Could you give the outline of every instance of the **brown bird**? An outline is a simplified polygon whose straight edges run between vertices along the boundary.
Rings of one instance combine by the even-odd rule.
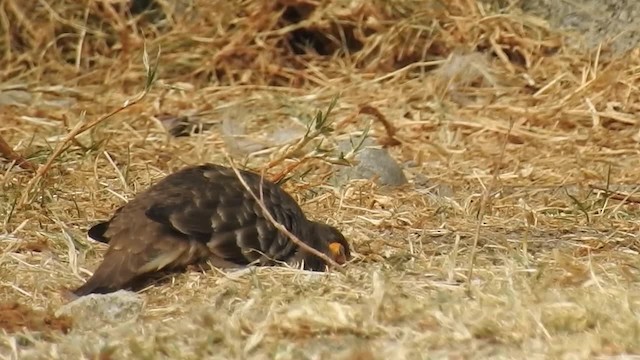
[[[186,167],[166,177],[115,211],[110,220],[98,224],[89,229],[88,237],[110,244],[102,262],[88,281],[73,292],[77,297],[93,293],[106,293],[127,287],[144,275],[163,270],[176,270],[198,262],[209,260],[214,266],[222,268],[239,267],[250,265],[274,265],[281,263],[302,267],[308,270],[323,271],[326,266],[325,261],[295,244],[288,236],[279,230],[267,219],[258,203],[241,182],[233,169],[214,164]],[[349,244],[339,230],[329,225],[309,220],[294,199],[277,185],[252,172],[239,170],[245,182],[255,195],[260,198],[274,219],[302,241],[340,264],[344,264],[351,257]]]

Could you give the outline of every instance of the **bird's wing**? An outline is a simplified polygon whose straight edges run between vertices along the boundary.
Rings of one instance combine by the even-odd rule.
[[[83,286],[75,290],[76,295],[84,295],[94,292],[110,292],[124,287],[141,275],[160,270],[185,266],[209,255],[209,251],[204,241],[198,241],[197,237],[177,231],[168,224],[152,219],[146,214],[148,210],[157,207],[176,211],[189,196],[179,184],[192,182],[189,176],[179,172],[170,175],[142,193],[117,210],[109,221],[97,224],[88,231],[89,237],[109,244],[109,248],[105,254],[102,262]]]
[[[213,254],[233,263],[246,264],[263,257],[280,259],[290,253],[293,247],[290,241],[273,226],[265,217],[258,203],[239,180],[233,170],[212,165],[196,167],[172,184],[171,189],[183,189],[173,196],[158,196],[157,201],[146,210],[146,214],[150,219],[166,226],[179,233],[206,243]],[[294,230],[297,224],[306,221],[301,209],[289,195],[272,183],[264,181],[257,174],[242,172],[243,179],[256,195],[261,198],[275,219],[289,229]]]
[[[209,252],[207,247],[200,242],[191,240],[187,237],[177,233],[146,217],[138,204],[130,203],[117,215],[109,221],[105,234],[110,246],[105,254],[102,262],[94,272],[91,278],[83,285],[73,292],[80,296],[96,292],[100,293],[109,292],[125,287],[141,275],[165,269],[176,268],[190,264],[208,256]]]

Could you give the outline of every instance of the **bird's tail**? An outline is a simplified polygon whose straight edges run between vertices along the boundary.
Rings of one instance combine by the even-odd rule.
[[[183,240],[167,237],[148,242],[143,245],[142,251],[136,251],[132,249],[112,245],[107,251],[102,262],[91,277],[84,284],[73,291],[76,296],[83,296],[92,293],[110,293],[127,287],[144,275],[164,270],[168,270],[183,267],[207,256],[209,252],[205,245],[195,241]]]
[[[81,286],[72,291],[77,296],[83,296],[92,293],[108,293],[116,291],[127,286],[138,274],[135,267],[131,266],[126,266],[126,263],[131,263],[131,253],[113,255],[109,249],[106,254],[103,261],[94,272],[92,276]]]

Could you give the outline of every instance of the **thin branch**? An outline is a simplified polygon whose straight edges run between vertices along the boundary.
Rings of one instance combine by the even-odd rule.
[[[298,152],[305,146],[315,138],[332,130],[329,123],[329,116],[336,105],[339,96],[335,96],[332,100],[324,114],[321,110],[318,111],[312,122],[308,125],[306,134],[295,143],[284,147],[280,150],[278,155],[266,165],[266,169],[269,169],[277,165]]]
[[[504,142],[503,142],[499,158],[495,165],[495,169],[490,183],[485,190],[482,197],[480,207],[478,211],[478,218],[475,231],[473,245],[471,249],[468,274],[467,277],[467,294],[471,295],[471,284],[473,273],[479,238],[481,225],[482,225],[485,212],[491,206],[491,194],[493,193],[493,189],[497,184],[501,166],[503,161],[507,143],[514,125],[513,121],[510,121],[509,129],[505,135]]]
[[[53,163],[57,158],[61,154],[75,141],[77,136],[91,129],[124,110],[136,104],[146,97],[151,88],[157,72],[158,61],[153,68],[150,66],[146,46],[143,53],[143,61],[146,71],[146,82],[143,91],[133,98],[125,101],[123,105],[107,114],[100,117],[92,121],[86,122],[79,122],[58,144],[44,165],[39,167],[35,175],[26,186],[22,193],[19,203],[20,207],[29,201],[29,197],[33,189],[42,179],[50,169]],[[160,50],[159,48],[156,60],[160,55]]]
[[[285,234],[288,238],[298,246],[323,260],[332,267],[342,273],[345,273],[341,266],[332,259],[326,255],[302,241],[297,236],[293,234],[283,225],[273,218],[273,217],[261,198],[256,195],[247,183],[228,154],[224,153],[230,166],[243,186],[257,202],[263,212],[264,216],[280,231]]]
[[[24,169],[34,171],[37,169],[33,164],[23,157],[18,153],[14,151],[12,147],[4,140],[2,136],[0,136],[0,154],[7,158],[7,159],[11,161],[15,161],[18,166]]]
[[[640,197],[632,196],[633,192],[631,193],[626,193],[617,191],[609,190],[608,188],[592,184],[588,186],[595,190],[603,191],[610,198],[615,200],[619,200],[623,202],[636,203],[640,203]]]
[[[360,106],[358,114],[365,114],[369,115],[373,117],[381,123],[384,127],[388,138],[383,141],[384,145],[391,146],[396,146],[402,143],[395,137],[397,130],[395,126],[376,108],[369,104],[365,104]]]

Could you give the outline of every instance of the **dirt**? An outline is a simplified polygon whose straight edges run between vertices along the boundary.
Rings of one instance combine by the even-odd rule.
[[[12,146],[35,164],[43,164],[74,125],[105,118],[105,122],[77,138],[54,162],[46,178],[36,183],[28,171],[1,171],[0,214],[8,214],[1,234],[0,323],[0,357],[10,350],[20,359],[81,358],[339,359],[504,358],[599,358],[640,354],[636,309],[640,308],[639,207],[632,200],[640,182],[637,119],[640,96],[634,89],[633,55],[594,65],[593,55],[564,47],[578,42],[548,31],[536,21],[521,21],[522,11],[510,8],[500,14],[476,8],[471,0],[318,1],[198,1],[182,16],[162,0],[166,21],[137,21],[102,2],[49,1],[52,9],[0,0],[0,25],[10,23],[13,36],[0,36],[6,78],[29,85],[5,99],[0,132]],[[398,129],[399,146],[389,146],[392,157],[402,164],[410,186],[388,191],[365,181],[353,181],[343,189],[325,184],[330,166],[319,161],[297,171],[286,184],[312,218],[341,226],[358,254],[345,273],[307,274],[284,268],[259,269],[233,274],[207,269],[176,274],[139,291],[145,306],[135,320],[95,325],[100,313],[88,307],[83,321],[73,309],[73,330],[61,336],[72,324],[39,309],[63,309],[61,290],[80,284],[103,257],[104,246],[86,241],[86,230],[161,177],[188,164],[207,162],[227,163],[235,130],[223,133],[225,118],[247,121],[246,133],[271,134],[264,124],[306,123],[338,93],[342,94],[332,117],[336,129],[317,141],[323,145],[349,138],[358,139],[372,118],[359,115],[364,104],[376,109]],[[634,22],[636,3],[494,0],[503,8],[518,6],[547,18],[551,26],[586,32],[585,45],[593,46]],[[211,128],[194,136],[172,137],[150,117],[162,113],[210,121]],[[156,83],[142,102],[107,120],[105,116],[130,101],[145,85],[144,53],[153,65],[157,47],[162,49]],[[322,154],[323,146],[314,144],[292,156],[291,164]],[[247,166],[263,166],[278,152],[248,158]],[[616,40],[617,49],[636,47],[632,32]],[[371,122],[371,137],[387,136],[382,124]],[[288,162],[272,171],[284,175]],[[241,109],[236,117],[226,115],[233,107]],[[437,1],[448,9],[432,9]]]
[[[519,4],[524,11],[544,18],[554,27],[575,32],[574,36],[581,36],[583,41],[581,45],[591,49],[596,48],[601,42],[610,43],[612,49],[616,52],[620,53],[637,47],[640,42],[640,3],[636,0],[520,0]]]

